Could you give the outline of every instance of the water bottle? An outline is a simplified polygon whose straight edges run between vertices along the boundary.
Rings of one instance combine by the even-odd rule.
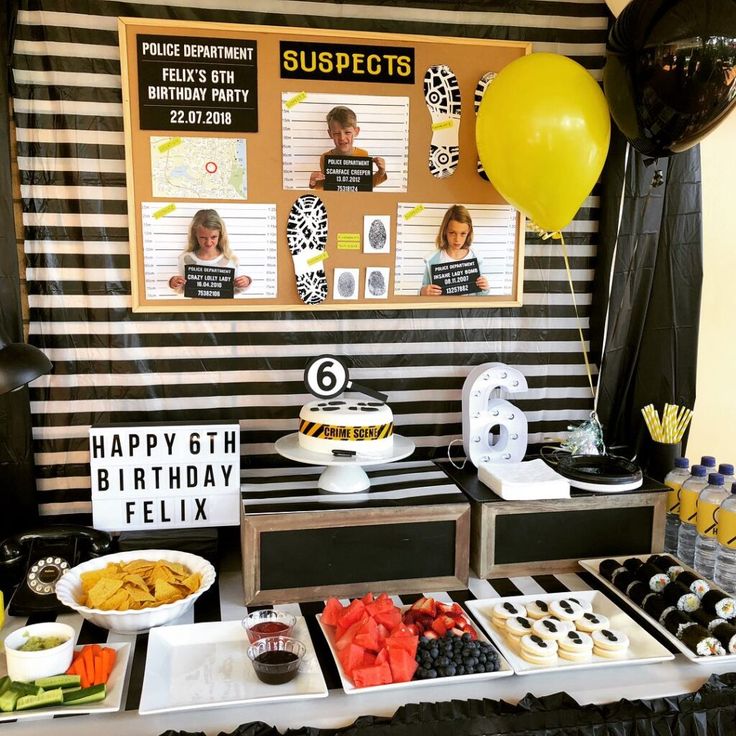
[[[700,492],[697,503],[696,522],[697,538],[696,536],[693,568],[704,578],[712,579],[718,542],[717,538],[718,514],[720,505],[730,495],[724,485],[724,476],[719,473],[710,473],[708,479],[708,485]]]
[[[734,482],[736,482],[736,477],[734,477],[734,465],[730,463],[720,463],[718,468],[718,472],[724,476],[724,488],[728,491],[731,487]]]
[[[706,476],[713,472],[717,472],[717,467],[716,458],[713,456],[703,455],[699,464],[704,466],[706,469]]]
[[[690,477],[683,482],[680,491],[680,527],[678,533],[677,557],[684,563],[692,567],[694,559],[694,547],[697,534],[696,528],[697,502],[700,491],[707,485],[706,468],[700,464],[692,466]]]
[[[718,547],[714,573],[714,582],[722,589],[732,594],[736,593],[736,482],[731,485],[731,495],[722,503],[718,517],[719,522],[717,535]]]
[[[680,457],[675,459],[675,467],[664,477],[664,484],[671,489],[667,494],[665,528],[664,548],[666,553],[677,556],[678,535],[680,523],[679,511],[680,507],[680,490],[682,484],[690,475],[688,458]]]

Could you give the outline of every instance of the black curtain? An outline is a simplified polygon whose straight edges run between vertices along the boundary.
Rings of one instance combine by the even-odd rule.
[[[13,205],[10,157],[9,72],[11,41],[17,10],[17,3],[13,0],[0,3],[0,93],[0,336],[6,342],[23,342],[22,317]],[[33,525],[37,518],[36,491],[33,464],[29,391],[24,387],[16,391],[0,396],[0,484],[5,512],[0,515],[0,539],[23,528]]]
[[[702,229],[700,146],[657,162],[645,161],[615,129],[602,183],[600,251],[596,266],[596,276],[591,313],[591,346],[593,354],[600,356],[611,272],[613,266],[607,333],[598,386],[598,411],[608,446],[622,445],[637,451],[646,451],[648,434],[641,415],[641,408],[651,402],[660,413],[666,402],[693,408],[695,400],[699,318],[702,284]],[[654,187],[655,171],[661,170],[664,183]],[[619,225],[621,196],[624,202]]]

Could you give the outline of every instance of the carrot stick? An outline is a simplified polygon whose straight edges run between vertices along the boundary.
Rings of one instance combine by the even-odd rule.
[[[94,678],[92,684],[95,685],[104,684],[107,679],[104,670],[104,666],[102,656],[101,654],[94,656],[94,661],[95,671]]]
[[[92,647],[89,645],[83,647],[81,656],[88,684],[87,686],[91,685],[94,679],[95,668],[94,665],[94,656]]]
[[[103,647],[102,651],[102,655],[105,674],[105,683],[109,678],[115,665],[116,655],[116,650],[110,647]]]

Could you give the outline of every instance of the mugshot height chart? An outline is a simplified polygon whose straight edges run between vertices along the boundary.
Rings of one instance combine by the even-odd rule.
[[[162,299],[180,299],[182,295],[169,288],[169,279],[178,273],[178,257],[187,247],[189,225],[195,213],[201,209],[215,209],[225,222],[232,251],[239,261],[240,270],[252,279],[251,285],[241,293],[236,293],[234,298],[275,298],[277,293],[276,206],[271,204],[240,204],[195,202],[163,204],[159,202],[142,202],[141,208],[146,296],[149,298]]]
[[[379,156],[385,159],[388,180],[379,185],[380,191],[393,192],[406,192],[408,184],[408,164],[409,98],[401,96],[341,95],[298,92],[283,92],[282,97],[283,166],[283,183],[285,189],[304,189],[308,187],[310,173],[320,168],[320,156],[335,145],[327,134],[326,114],[334,107],[340,105],[349,107],[355,113],[360,133],[355,139],[355,146],[364,150],[371,156]]]
[[[472,249],[483,261],[483,273],[490,282],[489,291],[491,295],[508,295],[512,293],[516,266],[516,233],[517,213],[515,209],[507,205],[467,204],[473,223],[473,236]],[[435,239],[444,215],[450,204],[436,204],[398,203],[397,219],[396,265],[394,287],[395,295],[417,295],[422,284],[426,258],[436,252]]]

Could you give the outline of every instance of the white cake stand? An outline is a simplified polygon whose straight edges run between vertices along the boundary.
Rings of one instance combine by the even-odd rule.
[[[370,466],[393,462],[411,455],[415,448],[413,441],[401,436],[394,434],[393,451],[390,455],[378,458],[359,454],[349,457],[338,457],[306,450],[298,445],[298,433],[294,433],[281,438],[275,442],[275,448],[279,454],[286,458],[311,465],[326,466],[318,481],[318,488],[326,492],[343,494],[354,493],[367,490],[370,486],[370,480],[362,466]]]

